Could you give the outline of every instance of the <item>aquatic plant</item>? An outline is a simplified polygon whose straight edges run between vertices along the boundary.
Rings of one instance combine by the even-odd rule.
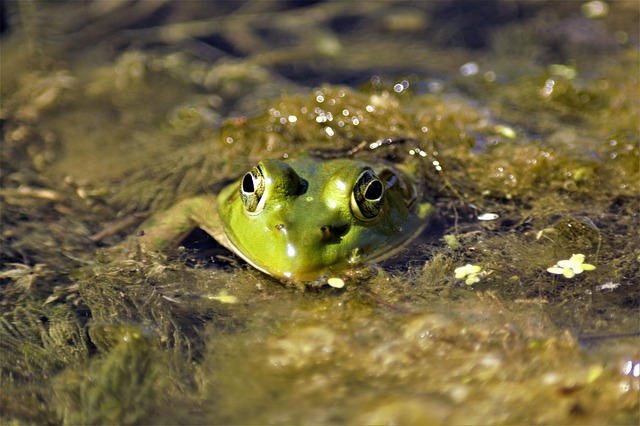
[[[454,270],[455,278],[460,279],[464,279],[466,285],[472,285],[480,281],[481,276],[486,275],[486,272],[483,271],[481,266],[469,264],[465,265]]]
[[[561,274],[567,278],[571,278],[578,274],[588,270],[593,270],[596,268],[593,264],[584,263],[585,258],[585,254],[573,254],[570,259],[567,259],[558,261],[556,265],[547,269],[548,272],[554,274]]]

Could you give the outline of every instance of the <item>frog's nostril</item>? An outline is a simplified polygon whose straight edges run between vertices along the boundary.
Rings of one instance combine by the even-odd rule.
[[[324,225],[320,227],[321,236],[321,240],[326,242],[330,242],[330,241],[335,239],[337,240],[348,232],[350,225],[348,224],[340,224],[338,225]]]

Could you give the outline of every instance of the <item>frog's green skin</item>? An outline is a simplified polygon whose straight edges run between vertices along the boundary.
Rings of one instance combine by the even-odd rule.
[[[390,256],[416,236],[427,226],[433,206],[422,199],[420,186],[409,174],[386,162],[368,163],[353,159],[324,159],[305,157],[293,160],[264,160],[238,181],[224,188],[218,195],[204,195],[182,201],[169,210],[148,220],[142,227],[140,243],[150,249],[161,250],[177,245],[193,228],[200,227],[212,236],[221,244],[261,271],[284,280],[302,282],[338,275],[363,262],[377,261]]]

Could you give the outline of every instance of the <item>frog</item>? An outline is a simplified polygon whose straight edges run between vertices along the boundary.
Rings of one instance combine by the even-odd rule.
[[[203,194],[181,200],[167,210],[152,216],[141,225],[137,239],[144,250],[165,251],[178,245],[196,228],[202,229],[224,247],[258,270],[282,281],[298,283],[322,281],[332,277],[346,276],[360,266],[375,263],[391,257],[424,231],[434,214],[433,204],[424,196],[423,186],[410,169],[386,160],[369,161],[353,157],[337,158],[319,155],[304,155],[297,158],[264,159],[251,167],[238,179],[224,187],[218,194]]]

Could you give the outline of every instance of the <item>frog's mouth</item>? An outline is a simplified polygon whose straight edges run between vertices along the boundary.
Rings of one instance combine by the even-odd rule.
[[[279,258],[283,260],[276,262],[272,262],[262,265],[251,259],[245,259],[249,264],[266,273],[288,281],[301,282],[315,281],[323,276],[331,273],[336,274],[342,270],[348,265],[351,258],[350,254],[342,252],[339,248],[340,237],[332,235],[317,244],[313,247],[288,243],[283,247],[284,253]],[[360,250],[354,249],[353,252],[357,253]]]
[[[240,257],[248,264],[264,273],[285,281],[298,282],[310,282],[315,281],[327,275],[336,275],[343,271],[350,265],[358,263],[362,249],[356,248],[346,251],[340,245],[341,239],[348,231],[351,225],[333,225],[330,229],[328,225],[321,230],[319,238],[312,242],[303,240],[297,243],[289,240],[276,248],[265,242],[264,250],[280,261],[271,261],[267,259],[258,259],[246,255],[243,250],[233,244],[225,234],[223,245]]]

